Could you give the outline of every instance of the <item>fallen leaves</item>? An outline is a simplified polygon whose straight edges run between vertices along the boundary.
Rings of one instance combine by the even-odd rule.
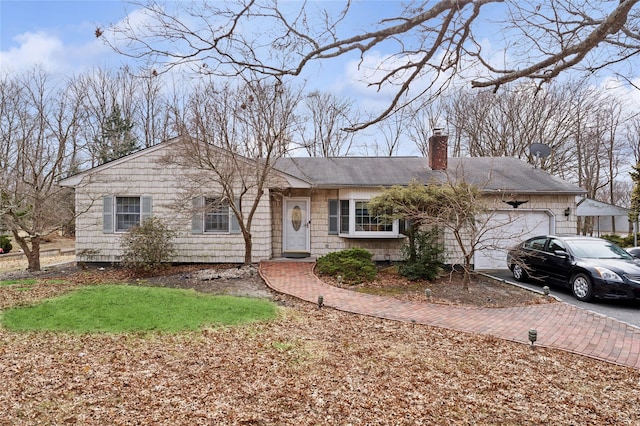
[[[508,342],[489,336],[479,336],[430,327],[353,315],[301,302],[286,296],[277,296],[282,305],[279,317],[274,321],[237,327],[204,328],[201,332],[187,332],[175,335],[78,335],[58,333],[10,333],[0,329],[0,407],[4,407],[0,424],[111,424],[322,425],[521,424],[587,425],[592,424],[630,425],[640,423],[640,372],[567,353]],[[118,276],[95,271],[77,274],[63,284],[56,279],[42,280],[25,292],[9,286],[0,286],[0,306],[5,307],[63,293],[87,282],[94,284],[113,280]]]
[[[463,305],[498,308],[502,307],[525,306],[535,304],[555,303],[556,299],[549,297],[481,275],[473,275],[466,291],[462,285],[463,274],[459,272],[453,272],[446,274],[434,281],[428,281],[422,280],[412,281],[386,269],[381,271],[375,281],[354,285],[338,284],[336,280],[326,276],[320,278],[327,283],[360,292],[387,296],[409,301],[420,301],[451,305]]]
[[[208,328],[199,333],[142,336],[128,335],[73,335],[50,333],[13,334],[0,330],[0,406],[5,406],[3,424],[77,423],[88,424],[299,424],[405,424],[474,423],[632,424],[640,421],[640,372],[560,352],[524,346],[495,339],[427,327],[351,315],[289,300],[293,308],[286,308],[276,321],[233,328]]]

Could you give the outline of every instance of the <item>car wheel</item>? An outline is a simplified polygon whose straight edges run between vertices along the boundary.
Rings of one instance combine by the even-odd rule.
[[[578,300],[583,301],[588,301],[592,299],[593,295],[593,285],[591,280],[586,274],[582,273],[578,273],[572,277],[571,285],[572,291],[574,295]]]
[[[516,264],[512,266],[512,271],[514,278],[518,281],[525,281],[527,278],[527,274],[525,270],[520,265]]]

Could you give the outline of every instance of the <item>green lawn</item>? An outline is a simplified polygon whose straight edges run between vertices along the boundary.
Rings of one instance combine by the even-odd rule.
[[[37,279],[21,279],[19,280],[6,280],[0,281],[0,286],[10,286],[19,291],[30,291],[37,282]]]
[[[116,285],[87,286],[64,296],[44,301],[35,306],[11,308],[3,312],[1,322],[6,329],[14,331],[44,330],[51,331],[65,331],[81,333],[102,332],[112,333],[157,331],[173,333],[185,330],[196,330],[206,325],[231,325],[271,319],[277,315],[277,306],[267,300],[226,296],[215,296],[199,294],[191,290],[184,290],[137,286]]]
[[[29,286],[33,285],[37,283],[37,279],[21,279],[17,280],[13,279],[15,280],[1,280],[0,282],[0,286]]]

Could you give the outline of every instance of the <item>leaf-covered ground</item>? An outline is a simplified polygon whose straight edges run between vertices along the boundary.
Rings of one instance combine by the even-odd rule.
[[[276,321],[234,328],[207,328],[201,332],[172,335],[75,335],[56,333],[10,333],[0,328],[0,425],[46,424],[287,425],[547,424],[562,425],[640,425],[640,372],[575,355],[463,333],[348,314],[304,303],[285,296],[273,296],[282,311]],[[0,309],[69,291],[85,282],[98,283],[109,279],[104,275],[82,272],[65,281],[44,279],[29,287],[0,286]]]
[[[459,305],[498,308],[503,307],[524,306],[533,304],[556,303],[556,299],[509,284],[478,274],[473,274],[467,289],[463,288],[463,274],[459,272],[452,272],[444,274],[438,279],[434,281],[419,280],[411,281],[397,274],[393,268],[381,269],[374,281],[351,286],[345,284],[339,285],[332,277],[319,277],[325,282],[355,291],[392,297],[404,300],[453,305]]]

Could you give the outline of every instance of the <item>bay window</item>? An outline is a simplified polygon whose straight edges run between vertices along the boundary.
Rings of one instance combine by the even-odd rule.
[[[381,218],[370,214],[367,200],[347,199],[349,200],[329,200],[329,234],[339,235],[346,238],[395,238],[400,237],[399,230],[399,222],[396,220],[391,223],[384,223]]]

